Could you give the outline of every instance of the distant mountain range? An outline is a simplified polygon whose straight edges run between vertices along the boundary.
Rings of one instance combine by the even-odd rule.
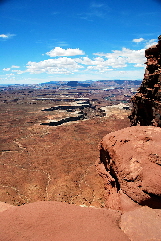
[[[140,84],[142,80],[99,80],[95,81],[91,80],[87,80],[83,81],[60,81],[62,82],[58,81],[52,81],[39,84],[42,85],[53,85],[51,84],[58,85],[66,85],[74,87],[79,86],[77,85],[87,87],[91,85],[92,83],[97,82],[115,82],[117,84],[124,84],[125,82],[130,84],[131,83],[136,84],[134,85],[138,85]]]
[[[42,86],[47,85],[66,85],[72,87],[82,86],[83,87],[88,87],[94,83],[100,82],[103,83],[111,82],[112,84],[112,82],[119,85],[128,84],[140,85],[142,81],[143,80],[95,80],[97,81],[90,80],[86,80],[84,81],[51,81],[38,84],[33,84],[33,86],[38,85]],[[0,84],[0,88],[10,86],[18,87],[21,86],[32,86],[32,84]]]

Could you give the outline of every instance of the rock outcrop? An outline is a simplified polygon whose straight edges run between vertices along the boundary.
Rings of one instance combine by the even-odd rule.
[[[139,89],[138,88],[138,93],[132,97],[132,102],[133,106],[132,113],[129,117],[131,121],[131,125],[133,126],[137,125],[146,126],[152,125],[153,126],[161,127],[161,34],[158,38],[158,44],[151,47],[145,51],[145,57],[147,58],[146,67],[146,68],[143,81]]]
[[[137,207],[137,205],[146,205],[152,208],[161,208],[161,147],[161,128],[150,126],[133,126],[109,134],[104,137],[100,145],[100,159],[96,164],[99,174],[103,177],[105,186],[106,206],[110,208],[124,210],[124,211],[131,210]]]
[[[140,241],[154,240],[161,241],[161,229],[160,225],[161,221],[161,210],[153,209],[146,207],[141,207],[132,211],[123,213],[116,211],[103,208],[102,209],[98,208],[82,207],[70,204],[52,201],[38,202],[27,204],[18,207],[8,206],[4,203],[0,203],[0,205],[6,206],[6,210],[1,212],[0,219],[0,241],[6,241],[10,240],[15,241],[80,241],[119,241],[128,241],[132,240],[136,241]]]
[[[129,238],[130,240],[139,241],[152,241],[156,240],[157,241],[161,241],[161,210],[156,209],[152,209],[148,207],[142,207],[136,210],[124,213],[121,217],[120,227]]]
[[[83,241],[99,241],[97,240],[106,241],[126,241],[130,240],[127,236],[119,227],[119,222],[121,214],[115,211],[105,209],[101,209],[82,207],[70,204],[63,203],[59,202],[54,202],[39,202],[27,204],[23,205],[19,207],[12,207],[5,211],[1,212],[0,219],[0,240],[5,241],[9,240],[16,241]]]

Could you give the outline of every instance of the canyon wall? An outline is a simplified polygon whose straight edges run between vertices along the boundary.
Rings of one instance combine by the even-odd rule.
[[[132,101],[133,107],[131,115],[129,116],[131,123],[132,126],[139,125],[143,126],[147,126],[151,125],[154,126],[161,127],[161,34],[158,38],[158,44],[151,47],[145,50],[145,57],[147,58],[146,67],[145,71],[144,78],[140,87],[137,94],[132,97]]]

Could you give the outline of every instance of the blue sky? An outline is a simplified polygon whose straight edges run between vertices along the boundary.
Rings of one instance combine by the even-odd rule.
[[[33,84],[50,81],[75,80],[123,79],[142,79],[144,72],[144,64],[145,60],[144,53],[147,47],[156,43],[158,37],[161,33],[161,1],[157,0],[98,0],[94,1],[90,0],[30,0],[25,1],[19,0],[0,0],[0,84]]]

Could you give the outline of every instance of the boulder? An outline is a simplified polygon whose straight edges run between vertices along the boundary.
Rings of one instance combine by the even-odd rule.
[[[100,145],[100,159],[96,164],[99,174],[103,177],[105,188],[106,206],[111,208],[125,210],[131,210],[136,207],[136,203],[142,205],[146,205],[153,208],[161,208],[161,137],[161,128],[150,126],[133,126],[109,134],[104,137]],[[128,203],[128,206],[125,204]]]
[[[121,228],[124,232],[128,236],[130,240],[140,241],[154,240],[161,241],[161,210],[155,209],[155,210],[148,207],[142,207],[136,210],[124,213],[121,217],[121,221],[120,226]]]

